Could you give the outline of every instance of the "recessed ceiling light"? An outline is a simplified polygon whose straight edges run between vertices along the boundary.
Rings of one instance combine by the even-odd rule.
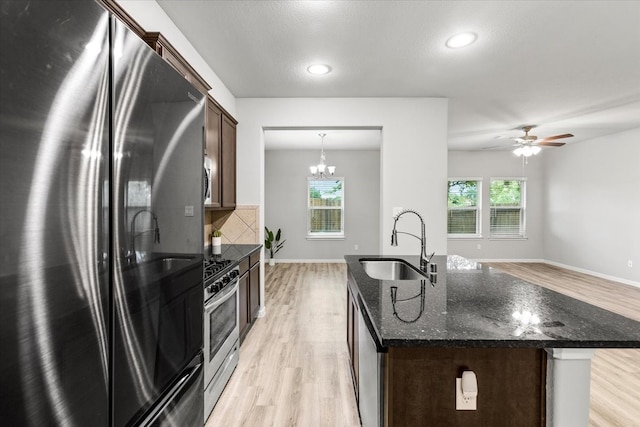
[[[327,65],[323,64],[316,64],[309,66],[307,69],[308,72],[315,75],[320,75],[327,74],[331,71],[331,67]]]
[[[446,43],[446,46],[450,48],[459,48],[467,46],[471,44],[476,41],[477,37],[476,33],[469,32],[457,34],[449,38]]]

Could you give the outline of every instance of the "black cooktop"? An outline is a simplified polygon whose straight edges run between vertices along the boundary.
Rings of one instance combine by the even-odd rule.
[[[213,257],[205,258],[204,263],[204,280],[206,281],[216,277],[220,273],[226,269],[232,262],[232,260]]]

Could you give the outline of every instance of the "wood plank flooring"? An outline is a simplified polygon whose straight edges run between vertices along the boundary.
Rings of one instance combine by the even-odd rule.
[[[640,426],[640,349],[598,349],[592,363],[590,427],[625,427]],[[640,288],[607,280],[542,263],[488,263],[490,266],[525,280],[633,319],[640,321]]]
[[[346,340],[346,264],[277,264],[273,267],[265,266],[266,316],[257,321],[241,347],[239,364],[205,427],[320,426],[359,426],[359,419],[350,376]],[[592,367],[590,427],[640,427],[640,350],[597,350]],[[513,275],[640,321],[640,289],[543,264],[494,263],[489,265]]]
[[[350,373],[346,337],[346,264],[277,264],[273,267],[265,266],[266,317],[258,319],[241,346],[239,364],[207,423],[206,427],[319,426],[360,426]]]

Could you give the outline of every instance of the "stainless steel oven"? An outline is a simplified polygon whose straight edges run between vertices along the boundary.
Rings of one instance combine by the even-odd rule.
[[[237,266],[230,270],[214,276],[207,278],[205,273],[204,335],[204,422],[208,418],[238,362],[239,336],[239,300],[238,296],[239,280],[239,270]]]

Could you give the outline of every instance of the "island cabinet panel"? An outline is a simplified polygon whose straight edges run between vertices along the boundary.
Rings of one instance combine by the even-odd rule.
[[[385,425],[391,427],[401,426],[405,427],[426,425],[443,426],[541,427],[546,425],[545,417],[546,393],[546,352],[542,349],[524,348],[389,348],[385,358]],[[472,370],[476,373],[478,386],[477,411],[458,411],[455,407],[455,378],[460,378],[464,370]]]
[[[359,386],[358,378],[359,366],[359,347],[358,342],[359,338],[358,327],[358,311],[359,309],[352,291],[348,285],[347,290],[347,332],[346,330],[348,348],[350,360],[350,365],[356,399],[356,402],[359,398],[358,394]]]

